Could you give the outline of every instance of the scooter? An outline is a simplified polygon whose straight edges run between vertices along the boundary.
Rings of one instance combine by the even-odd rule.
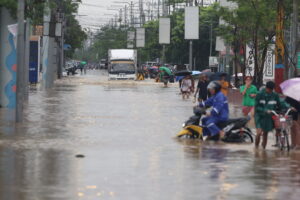
[[[250,121],[250,117],[244,117],[246,118],[242,118],[230,119],[225,122],[223,122],[216,125],[225,132],[225,136],[222,140],[225,142],[232,143],[253,143],[253,137],[254,135],[251,130],[246,126],[249,121]],[[198,139],[202,140],[204,139],[203,134],[203,130],[205,127],[201,125],[199,125],[201,121],[202,116],[206,114],[206,108],[194,107],[194,115],[189,118],[183,125],[183,128],[177,135],[178,138],[182,138],[182,137],[194,139]],[[219,140],[219,135],[210,138],[210,140]]]

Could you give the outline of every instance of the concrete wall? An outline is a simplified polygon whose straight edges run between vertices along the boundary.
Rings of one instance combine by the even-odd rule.
[[[11,17],[9,12],[4,8],[0,8],[0,106],[10,108],[15,108],[16,96],[16,66],[17,68],[16,61],[16,49],[13,36],[8,30],[7,26],[11,24],[15,24],[17,21]]]

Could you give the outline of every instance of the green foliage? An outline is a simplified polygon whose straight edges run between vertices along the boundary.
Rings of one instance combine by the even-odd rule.
[[[254,54],[255,74],[256,82],[261,83],[262,81],[262,76],[264,68],[264,64],[266,57],[266,53],[270,44],[274,42],[274,37],[276,34],[277,1],[278,0],[230,0],[238,4],[238,8],[233,10],[229,10],[228,8],[219,7],[219,16],[228,24],[223,25],[218,28],[218,33],[225,39],[227,43],[231,44],[234,48],[235,55],[236,57],[240,47],[245,47],[246,44],[253,46]],[[285,1],[286,5],[286,16],[290,16],[290,7],[290,0]],[[241,59],[237,58],[236,61],[236,66],[242,63],[237,62]],[[245,64],[244,64],[243,68],[245,69]]]

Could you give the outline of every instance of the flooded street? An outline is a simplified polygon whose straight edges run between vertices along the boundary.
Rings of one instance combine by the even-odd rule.
[[[24,124],[13,127],[7,119],[0,122],[0,200],[85,200],[108,199],[137,200],[178,200],[215,199],[219,200],[274,199],[298,200],[300,195],[300,152],[281,152],[269,146],[267,150],[254,150],[253,144],[225,144],[205,143],[189,140],[179,140],[174,137],[181,128],[182,123],[192,114],[192,101],[182,101],[178,93],[177,84],[165,89],[161,84],[156,84],[152,81],[138,82],[108,82],[104,72],[89,71],[87,75],[71,77],[58,82],[55,89],[45,92],[32,88],[28,105],[26,111]],[[272,136],[269,145],[273,143]]]

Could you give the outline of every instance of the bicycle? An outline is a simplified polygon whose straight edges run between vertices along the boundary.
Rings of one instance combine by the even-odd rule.
[[[272,118],[273,118],[275,129],[280,132],[280,136],[276,136],[279,142],[279,146],[281,150],[287,149],[288,152],[290,149],[289,137],[292,124],[292,119],[290,115],[289,117],[289,113],[293,110],[291,108],[284,114],[280,114],[273,110],[270,112],[274,114]]]

